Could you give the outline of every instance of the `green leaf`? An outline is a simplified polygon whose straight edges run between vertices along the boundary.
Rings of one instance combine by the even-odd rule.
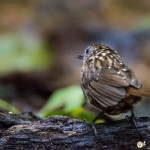
[[[16,114],[20,113],[19,110],[16,109],[16,108],[5,101],[1,99],[0,100],[0,107],[9,112]]]
[[[68,113],[73,112],[73,111],[79,109],[77,108],[81,108],[81,107],[84,102],[84,96],[82,91],[80,87],[79,86],[71,85],[73,86],[66,87],[58,90],[54,92],[45,105],[40,111],[38,114],[41,116],[45,116],[44,117],[51,113],[51,112],[60,108],[62,108],[62,112],[64,113]]]

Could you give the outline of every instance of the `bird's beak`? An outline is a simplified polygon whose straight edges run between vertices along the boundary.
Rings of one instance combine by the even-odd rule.
[[[82,60],[83,60],[84,56],[83,55],[79,55],[75,58]]]

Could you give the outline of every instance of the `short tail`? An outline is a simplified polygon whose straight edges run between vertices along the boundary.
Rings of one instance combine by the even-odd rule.
[[[140,88],[141,89],[132,88],[131,87],[127,89],[127,94],[130,95],[139,96],[143,96],[150,97],[150,89],[148,89]]]

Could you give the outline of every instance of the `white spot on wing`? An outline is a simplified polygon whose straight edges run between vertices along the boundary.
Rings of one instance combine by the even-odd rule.
[[[121,78],[124,80],[127,78],[125,77]]]
[[[126,71],[128,70],[124,68],[121,70]]]
[[[119,71],[116,73],[119,75],[122,73]]]
[[[105,53],[100,54],[103,56],[104,56],[108,55]]]

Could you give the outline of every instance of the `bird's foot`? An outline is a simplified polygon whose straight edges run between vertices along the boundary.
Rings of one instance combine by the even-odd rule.
[[[84,118],[83,122],[84,120],[84,123],[91,127],[93,131],[95,136],[97,136],[97,131],[94,123],[92,122],[87,122]]]

